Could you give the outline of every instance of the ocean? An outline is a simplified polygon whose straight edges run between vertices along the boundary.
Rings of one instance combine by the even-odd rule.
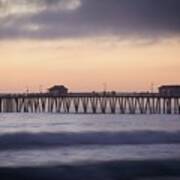
[[[124,115],[114,114],[116,115],[107,114],[103,115],[99,114],[94,115],[90,114],[85,115],[81,114],[38,114],[27,113],[17,114],[0,114],[0,180],[9,179],[49,179],[53,180],[60,179],[101,179],[109,180],[113,179],[132,180],[148,180],[152,179],[159,180],[173,180],[180,179],[180,115]]]

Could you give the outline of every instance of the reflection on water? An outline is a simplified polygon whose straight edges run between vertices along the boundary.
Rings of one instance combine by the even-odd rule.
[[[151,166],[151,176],[157,175],[165,177],[169,175],[179,175],[180,170],[176,166],[180,159],[180,117],[172,115],[167,116],[163,115],[76,115],[48,114],[0,114],[0,175],[2,178],[2,172],[12,172],[12,167],[14,168],[13,173],[17,173],[24,167],[28,168],[33,171],[33,167],[39,167],[40,172],[44,171],[43,167],[53,168],[57,167],[70,166],[84,172],[89,171],[92,164],[100,164],[94,172],[98,175],[100,173],[104,178],[113,179],[111,174],[119,167],[126,167],[126,171],[130,171],[134,172],[131,165],[126,166],[128,162],[138,169],[138,177],[144,173],[146,176],[150,176],[145,166]],[[66,176],[66,167],[65,170],[60,172],[56,171],[57,174]],[[142,169],[138,162],[144,163],[144,169]],[[121,174],[116,172],[118,178]],[[109,171],[109,176],[104,172]],[[84,171],[83,167],[89,167]],[[161,174],[161,168],[165,168]],[[92,177],[85,174],[87,178]],[[77,177],[81,176],[75,173]],[[17,177],[21,178],[21,174]],[[153,163],[148,162],[153,160]],[[156,171],[157,168],[160,170]]]
[[[180,156],[180,144],[178,145],[127,145],[123,146],[119,145],[109,146],[78,146],[80,147],[73,146],[53,148],[47,149],[48,148],[42,149],[25,150],[5,151],[1,151],[0,156],[1,162],[0,167],[30,167],[34,166],[53,165],[66,165],[85,164],[101,162],[116,161],[127,160],[151,160],[158,159],[156,160],[171,159],[175,159]]]
[[[103,131],[111,131],[115,132],[124,131],[147,130],[160,131],[158,130],[171,131],[180,131],[180,116],[178,115],[119,115],[74,115],[52,114],[0,114],[0,134],[6,133],[23,132],[23,131],[28,132],[67,132],[98,131],[98,132]]]

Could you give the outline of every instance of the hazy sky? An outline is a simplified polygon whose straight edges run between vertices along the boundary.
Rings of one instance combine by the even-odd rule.
[[[40,86],[45,89],[54,84],[66,84],[72,91],[85,90],[102,90],[105,82],[108,90],[132,91],[141,90],[149,90],[152,82],[157,87],[162,84],[180,84],[180,0],[0,0],[0,92],[15,91],[24,91],[27,87],[33,91],[38,91]]]

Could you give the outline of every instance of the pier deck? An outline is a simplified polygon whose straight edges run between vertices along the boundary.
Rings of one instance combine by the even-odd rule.
[[[54,113],[83,113],[104,114],[109,113],[116,114],[180,114],[180,96],[172,96],[162,95],[158,93],[90,93],[70,93],[62,95],[57,96],[49,93],[39,93],[17,94],[0,94],[0,113],[47,113],[45,112]]]

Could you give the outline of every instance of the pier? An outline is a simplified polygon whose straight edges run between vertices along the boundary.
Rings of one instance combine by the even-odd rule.
[[[163,95],[159,93],[70,93],[59,95],[48,93],[30,93],[26,94],[0,94],[0,113],[63,113],[88,114],[92,113],[93,114],[180,114],[180,95]]]

